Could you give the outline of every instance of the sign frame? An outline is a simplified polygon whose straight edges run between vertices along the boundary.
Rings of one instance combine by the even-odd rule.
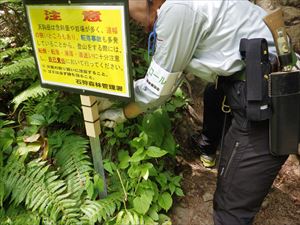
[[[34,57],[42,87],[52,89],[65,91],[75,93],[82,95],[86,95],[104,97],[106,98],[120,100],[125,102],[134,101],[134,92],[132,72],[132,63],[130,43],[129,16],[129,11],[128,0],[87,0],[89,1],[81,0],[23,0],[28,27],[31,28],[29,20],[29,16],[27,13],[27,5],[34,5],[65,6],[120,6],[124,7],[124,23],[123,21],[124,29],[125,43],[127,50],[123,53],[126,57],[126,60],[124,57],[124,64],[127,68],[127,92],[130,96],[124,96],[116,95],[108,93],[99,92],[83,89],[63,86],[46,83],[42,83],[42,75],[38,66],[39,65],[38,61],[34,42],[34,38],[31,29],[30,30],[31,43],[33,47],[34,53]]]

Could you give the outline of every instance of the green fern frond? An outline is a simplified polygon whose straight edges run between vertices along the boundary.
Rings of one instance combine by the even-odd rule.
[[[4,173],[4,168],[1,161],[4,159],[2,159],[3,157],[1,150],[0,152],[0,210],[3,206],[3,201],[5,197],[6,193],[5,192],[5,184],[3,179]]]
[[[78,203],[76,200],[69,198],[70,194],[66,190],[67,188],[65,182],[57,178],[59,177],[55,171],[49,171],[49,165],[46,165],[46,162],[39,159],[30,162],[25,167],[21,166],[19,160],[12,160],[9,166],[5,167],[6,173],[5,181],[6,187],[11,193],[11,200],[16,205],[24,202],[27,208],[33,211],[37,211],[41,214],[47,215],[52,221],[56,221],[56,224],[74,224],[78,222],[81,214],[78,208]]]
[[[87,200],[82,204],[81,209],[84,214],[84,216],[80,220],[89,224],[93,224],[97,222],[101,222],[102,220],[107,221],[116,211],[120,206],[123,199],[123,195],[119,192],[114,192],[116,193],[111,193],[109,196],[104,199],[96,201]]]
[[[158,223],[154,221],[151,217],[139,214],[132,209],[128,209],[130,210],[121,210],[116,216],[116,218],[114,222],[115,225],[137,225],[135,224],[142,225],[158,225]]]
[[[25,166],[24,164],[25,156],[20,156],[15,153],[12,153],[8,159],[6,164],[3,168],[3,176],[0,177],[4,183],[6,192],[4,197],[7,198],[10,194],[11,193],[14,186],[15,182],[17,182],[18,177],[16,176],[11,176],[12,175],[12,171],[14,171],[16,173],[24,173],[25,171]],[[8,179],[10,176],[12,178]]]
[[[4,212],[4,213],[1,214],[1,208],[0,211],[0,224],[3,225],[40,225],[40,220],[41,220],[40,216],[36,213],[29,211],[31,210],[26,210],[23,205],[19,206],[15,207],[17,206],[10,205]]]
[[[0,69],[0,75],[11,75],[20,73],[21,71],[26,69],[27,70],[36,70],[34,58],[31,56],[29,57],[20,59],[20,60],[14,62],[14,63],[4,67]]]
[[[42,88],[39,81],[36,82],[32,84],[32,85],[22,92],[13,98],[13,100],[11,101],[14,105],[14,110],[16,110],[21,103],[29,99],[30,98],[35,98],[40,96],[44,96],[48,94],[51,90],[50,89]]]
[[[75,135],[66,135],[60,148],[54,156],[56,160],[62,178],[66,180],[68,184],[68,190],[73,191],[73,197],[79,197],[85,189],[86,181],[91,179],[90,175],[93,170],[92,164],[90,159],[87,153],[88,144],[88,140],[87,140],[82,137]]]
[[[28,46],[24,45],[25,46],[14,48],[10,48],[0,53],[0,58],[1,62],[5,57],[11,56],[18,52],[27,51],[33,50],[32,49],[32,48]]]
[[[8,3],[19,3],[22,1],[20,0],[2,0],[1,3],[1,4]]]

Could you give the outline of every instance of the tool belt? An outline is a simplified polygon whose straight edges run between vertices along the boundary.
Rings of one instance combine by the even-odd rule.
[[[300,140],[300,71],[284,72],[272,72],[272,67],[269,56],[267,41],[261,38],[254,39],[242,39],[240,43],[240,53],[246,64],[246,82],[246,116],[249,121],[261,121],[269,119],[269,140],[270,152],[274,155],[279,155],[298,154],[298,144]]]

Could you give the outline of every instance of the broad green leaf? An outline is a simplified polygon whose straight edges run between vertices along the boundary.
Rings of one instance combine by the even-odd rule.
[[[161,207],[167,211],[169,210],[172,205],[173,201],[171,195],[167,192],[165,192],[161,194],[158,199],[158,203]]]
[[[16,121],[8,120],[0,120],[0,128],[4,127],[8,125],[16,123],[14,122]]]
[[[144,148],[139,148],[132,156],[130,159],[130,162],[138,162],[144,159],[145,157],[145,155]]]
[[[34,114],[31,116],[29,116],[28,121],[29,119],[29,123],[32,125],[36,125],[38,126],[42,125],[45,125],[47,121],[46,120],[44,116],[40,114]]]
[[[40,134],[35,134],[33,135],[28,137],[24,137],[24,139],[23,139],[25,143],[31,143],[36,141],[40,138]]]
[[[17,151],[19,154],[20,155],[25,155],[29,153],[30,152],[35,152],[39,151],[39,150],[41,146],[41,144],[39,143],[30,143],[30,144],[23,146],[23,145],[18,148]]]
[[[161,186],[163,189],[164,187],[167,183],[167,177],[164,173],[160,173],[159,175],[155,177],[157,181]]]
[[[119,152],[118,153],[118,159],[120,163],[119,163],[118,167],[121,169],[126,169],[129,165],[130,157],[128,151],[122,150]]]
[[[171,182],[175,184],[176,186],[180,186],[180,182],[182,179],[182,177],[180,176],[175,176],[171,178]]]
[[[164,138],[163,143],[162,142],[161,148],[165,149],[167,152],[174,156],[176,155],[176,143],[173,136],[170,132],[167,132]]]
[[[157,209],[156,211],[154,207],[151,207],[148,212],[148,215],[155,221],[157,221],[159,218],[159,214],[158,216]]]
[[[141,172],[141,177],[142,175],[143,179],[147,180],[149,176],[149,170],[147,169],[143,169]]]
[[[11,128],[4,128],[0,130],[0,149],[4,150],[10,147],[14,141],[15,137],[14,134],[14,130]]]
[[[171,219],[166,215],[164,214],[159,214],[159,224],[162,225],[172,225]]]
[[[134,197],[133,204],[134,208],[136,212],[137,212],[144,215],[148,210],[150,206],[152,197],[151,199],[148,195],[143,194],[142,195],[135,198]]]
[[[135,178],[140,176],[140,174],[141,170],[139,166],[135,164],[133,164],[129,167],[128,172],[128,174],[130,178]]]
[[[171,122],[170,120],[167,112],[161,108],[157,109],[154,113],[154,114],[156,122],[161,123],[163,126],[165,130],[170,130],[171,128]]]
[[[112,137],[110,138],[109,139],[108,144],[112,146],[114,146],[117,140],[116,138]]]
[[[94,185],[96,190],[97,188],[99,192],[102,192],[104,190],[104,186],[105,186],[103,178],[101,177],[97,174],[94,176]]]
[[[173,194],[176,188],[176,187],[173,183],[169,183],[169,189],[171,194]]]
[[[94,194],[94,186],[92,182],[88,179],[87,178],[86,185],[86,190],[88,195],[92,200],[92,198]]]
[[[147,216],[142,217],[144,218],[144,224],[147,225],[158,225],[158,223],[154,221],[151,217]]]
[[[130,143],[131,147],[138,149],[143,147],[147,145],[148,143],[148,136],[145,132],[141,132],[139,136],[139,137],[134,138]]]
[[[149,174],[149,170],[153,167],[153,164],[149,163],[145,163],[147,164],[140,165],[141,175],[145,180],[147,180],[149,176],[150,172]]]
[[[147,134],[148,138],[148,144],[154,144],[158,146],[160,146],[163,141],[166,127],[164,127],[161,116],[161,112],[159,111],[155,111],[154,113],[148,114],[143,118],[142,127],[143,131]]]
[[[154,146],[151,146],[147,149],[146,154],[149,156],[154,158],[158,158],[163,156],[164,155],[168,153],[168,152],[159,148]]]
[[[176,195],[179,196],[184,196],[184,194],[181,188],[177,187],[175,190]]]
[[[154,182],[153,182],[149,179],[147,180],[142,180],[139,185],[137,191],[136,189],[136,194],[139,195],[145,194],[146,195],[150,198],[149,199],[151,198],[151,202],[153,198],[157,193],[156,190],[154,190],[153,186]]]
[[[107,171],[111,174],[115,173],[112,171],[116,170],[116,165],[112,162],[108,160],[103,160],[103,166],[106,171]]]

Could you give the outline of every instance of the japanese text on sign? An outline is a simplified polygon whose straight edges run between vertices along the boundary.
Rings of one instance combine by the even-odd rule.
[[[29,18],[35,51],[41,77],[42,83],[47,84],[87,90],[95,92],[115,95],[120,96],[129,97],[129,84],[127,62],[127,50],[124,20],[124,6],[71,6],[27,5],[27,13]]]

